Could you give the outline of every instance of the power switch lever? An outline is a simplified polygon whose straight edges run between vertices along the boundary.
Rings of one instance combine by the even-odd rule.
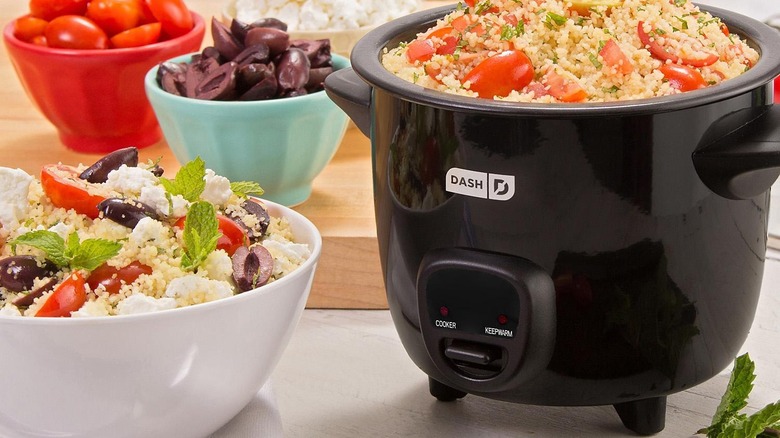
[[[455,340],[453,340],[451,344],[444,348],[444,355],[451,360],[465,362],[477,365],[485,366],[496,360],[501,358],[502,354],[500,348],[483,344],[473,343]]]

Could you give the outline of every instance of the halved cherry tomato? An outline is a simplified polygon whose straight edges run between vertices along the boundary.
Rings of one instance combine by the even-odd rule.
[[[470,16],[466,15],[457,17],[453,20],[451,24],[453,28],[460,32],[470,32],[474,33],[479,36],[485,34],[485,30],[481,23],[472,24],[472,20]]]
[[[456,31],[451,27],[444,27],[432,32],[426,36],[426,39],[438,38],[442,43],[434,43],[436,54],[453,54],[457,48],[458,38],[452,34]]]
[[[107,36],[112,36],[124,31],[137,27],[143,18],[141,6],[141,0],[91,0],[87,7],[85,16],[90,19],[106,32]]]
[[[470,89],[478,93],[481,98],[505,97],[513,90],[521,90],[529,84],[533,78],[534,74],[533,66],[530,59],[521,50],[508,50],[486,59],[473,68],[464,78],[463,82],[470,82]]]
[[[409,62],[412,63],[419,61],[423,62],[431,59],[435,51],[434,45],[432,41],[427,39],[415,40],[410,43],[407,48],[406,56]]]
[[[78,272],[74,272],[58,285],[36,313],[35,317],[69,317],[73,311],[79,310],[86,301],[85,279]]]
[[[576,82],[568,80],[551,69],[545,74],[544,82],[548,88],[549,94],[562,102],[579,102],[585,100],[587,97],[587,92]]]
[[[106,198],[102,196],[90,194],[88,190],[89,183],[79,178],[79,172],[71,166],[60,164],[51,164],[43,167],[41,174],[41,184],[45,193],[54,205],[62,208],[75,210],[77,213],[85,215],[93,219],[98,217],[99,212],[96,206]]]
[[[217,249],[221,249],[228,253],[231,257],[240,246],[247,246],[248,238],[244,230],[231,219],[223,215],[217,215],[218,223],[218,228],[221,234],[217,242]],[[186,217],[182,217],[175,222],[174,226],[180,229],[184,229]]]
[[[677,55],[669,52],[656,41],[650,37],[644,29],[644,21],[638,21],[637,31],[640,41],[650,52],[652,56],[664,62],[669,61],[673,63],[680,61],[688,65],[695,67],[701,67],[711,65],[718,61],[719,57],[715,54],[707,53],[701,58],[694,58],[680,57]]]
[[[27,42],[32,42],[35,37],[42,36],[49,21],[29,15],[27,15],[14,20],[13,35],[19,40]]]
[[[149,7],[153,15],[161,24],[163,33],[172,38],[180,36],[185,34],[191,30],[193,26],[193,20],[192,15],[183,0],[146,0]]]
[[[137,261],[134,261],[129,264],[121,268],[117,268],[104,263],[90,273],[87,279],[87,283],[93,291],[98,288],[102,284],[109,294],[117,294],[122,284],[130,284],[143,274],[149,275],[153,272],[152,268]]]
[[[105,32],[96,24],[91,20],[83,16],[71,15],[65,15],[56,18],[49,22],[44,32],[47,42],[50,47],[73,49],[107,49],[109,46],[109,39]]]
[[[706,87],[707,84],[699,71],[692,67],[686,65],[676,64],[664,64],[659,69],[664,75],[672,87],[681,91],[689,91]]]
[[[118,48],[136,47],[155,43],[159,41],[161,30],[161,25],[159,22],[155,22],[139,26],[119,33],[113,36],[110,40],[113,47]]]
[[[29,5],[30,15],[49,21],[59,16],[66,15],[82,15],[85,13],[87,6],[89,0],[30,0]]]
[[[633,70],[633,66],[628,58],[613,39],[609,39],[604,45],[602,49],[599,51],[599,55],[604,59],[606,65],[616,68],[617,71],[623,74],[630,74]]]

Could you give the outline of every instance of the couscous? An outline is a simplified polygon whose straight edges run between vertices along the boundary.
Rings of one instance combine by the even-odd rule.
[[[200,158],[185,164],[174,177],[166,178],[155,163],[138,164],[136,148],[128,148],[113,153],[91,166],[44,165],[39,180],[19,169],[0,168],[0,316],[57,316],[76,317],[122,315],[183,307],[228,297],[275,281],[299,267],[311,254],[308,245],[297,243],[286,218],[269,216],[262,201],[249,196],[263,191],[255,182],[232,182],[208,169]]]
[[[404,79],[428,88],[461,95],[521,102],[596,102],[646,98],[674,94],[714,85],[742,74],[758,61],[759,54],[722,22],[687,0],[466,0],[415,39],[384,52],[382,62],[389,71]]]

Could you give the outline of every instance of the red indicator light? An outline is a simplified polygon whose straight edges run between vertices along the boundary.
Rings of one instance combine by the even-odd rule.
[[[445,306],[441,306],[439,310],[442,317],[447,317],[449,313],[449,309]]]
[[[502,325],[506,324],[508,322],[508,318],[506,315],[502,314],[500,314],[497,319],[498,319],[498,323]]]

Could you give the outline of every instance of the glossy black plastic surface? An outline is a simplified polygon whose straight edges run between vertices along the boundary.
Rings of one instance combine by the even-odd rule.
[[[378,237],[390,308],[405,347],[417,365],[436,380],[460,388],[434,367],[422,341],[416,282],[421,259],[432,249],[454,247],[477,248],[525,258],[544,268],[556,284],[557,336],[553,356],[543,373],[511,390],[481,394],[495,398],[530,403],[570,405],[613,404],[677,392],[714,376],[732,361],[746,337],[753,318],[763,272],[769,192],[738,202],[716,195],[699,180],[691,157],[706,129],[725,114],[769,99],[761,86],[753,92],[711,105],[659,114],[589,119],[561,119],[495,116],[444,110],[408,102],[374,89],[373,149]],[[514,197],[503,202],[445,192],[446,174],[451,167],[515,177]]]
[[[780,35],[757,21],[715,8],[707,8],[759,48],[763,57],[753,69],[718,86],[670,97],[625,102],[566,105],[518,104],[452,96],[415,86],[386,72],[378,60],[383,49],[409,39],[447,12],[447,7],[415,14],[379,27],[361,40],[351,54],[354,71],[366,84],[351,91],[335,74],[329,91],[372,139],[375,204],[379,247],[391,314],[402,341],[412,360],[430,377],[431,393],[441,400],[453,400],[469,393],[507,401],[554,405],[614,405],[625,425],[639,433],[653,433],[663,428],[665,396],[705,381],[724,369],[738,353],[752,323],[762,279],[766,246],[769,187],[779,173],[776,162],[758,157],[755,152],[772,154],[780,140],[771,124],[751,125],[752,120],[778,120],[778,111],[772,108],[772,80],[780,71]],[[438,249],[458,247],[497,253],[530,261],[544,271],[554,283],[555,338],[550,359],[532,378],[515,379],[514,385],[500,390],[464,383],[464,378],[441,372],[425,345],[417,285],[422,259]],[[491,363],[496,351],[458,342],[448,353],[459,360]],[[736,168],[728,162],[743,145],[751,154]],[[742,129],[730,128],[735,116],[749,115]]]

